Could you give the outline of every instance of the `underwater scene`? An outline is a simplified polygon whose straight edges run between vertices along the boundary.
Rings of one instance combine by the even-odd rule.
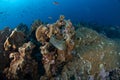
[[[120,0],[0,0],[0,80],[120,80]]]

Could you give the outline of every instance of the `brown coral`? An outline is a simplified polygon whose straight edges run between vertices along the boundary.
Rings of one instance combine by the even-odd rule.
[[[76,52],[80,54],[78,55],[82,55],[80,56],[82,57],[86,60],[90,61],[92,65],[93,66],[94,66],[91,70],[91,74],[95,73],[95,71],[99,71],[99,66],[100,64],[104,64],[106,68],[106,70],[110,70],[110,69],[115,67],[116,65],[117,67],[117,63],[118,59],[117,54],[116,54],[118,50],[116,52],[116,46],[117,46],[115,42],[108,39],[103,36],[99,35],[94,31],[91,30],[87,28],[80,28],[82,29],[77,31],[79,32],[76,34],[80,33],[82,35],[79,35],[79,39],[80,37],[79,41],[78,39],[79,43],[76,43],[79,45],[76,45]],[[117,58],[114,58],[115,57]]]
[[[63,64],[61,63],[66,62],[70,60],[71,58],[72,60],[72,55],[71,51],[72,52],[74,48],[74,37],[75,33],[74,28],[72,25],[72,23],[68,20],[64,20],[64,16],[60,16],[60,18],[55,24],[51,24],[45,25],[47,26],[41,25],[41,26],[37,28],[36,33],[36,37],[38,41],[42,43],[42,46],[40,47],[42,55],[43,55],[43,62],[46,73],[46,74],[48,77],[49,78],[54,75],[57,75],[55,74],[56,72],[57,67],[58,69],[59,64]],[[50,52],[50,50],[53,46],[53,48]]]
[[[99,34],[95,31],[91,29],[83,27],[81,27],[75,31],[74,27],[71,22],[70,20],[65,20],[65,18],[62,14],[59,19],[53,24],[46,24],[42,25],[40,21],[36,21],[36,22],[32,24],[31,32],[28,33],[31,33],[27,36],[27,40],[26,39],[26,35],[23,33],[26,33],[27,28],[26,26],[22,24],[17,27],[17,29],[13,30],[11,34],[8,31],[8,35],[5,31],[0,31],[0,42],[1,42],[0,46],[0,50],[2,54],[0,54],[0,60],[1,58],[0,64],[5,64],[0,66],[0,70],[4,69],[5,67],[4,74],[6,75],[6,79],[9,80],[39,80],[37,71],[38,72],[39,70],[39,76],[41,80],[87,80],[87,79],[91,80],[95,79],[96,80],[119,79],[119,72],[120,72],[119,68],[115,69],[115,68],[120,66],[120,45],[120,41],[119,39],[115,41],[111,40],[104,36]],[[11,60],[10,63],[6,62],[6,56]],[[27,41],[31,40],[27,43],[24,43],[25,40]],[[44,71],[40,68],[44,67],[45,71]],[[5,30],[9,31],[9,27]],[[40,72],[44,73],[43,76]],[[39,48],[41,53],[40,55],[39,50]],[[7,51],[4,51],[4,47],[5,49]],[[7,63],[7,68],[5,68]],[[35,62],[38,61],[38,64]],[[25,31],[22,29],[26,29]],[[7,36],[7,38],[5,37],[3,36]],[[0,72],[0,76],[1,78],[1,74]]]
[[[24,33],[24,34],[28,34],[29,32],[29,30],[26,24],[22,23],[21,23],[16,27],[17,31],[20,31]]]
[[[55,64],[55,50],[49,51],[48,49],[50,48],[50,44],[48,43],[44,43],[46,44],[40,47],[42,55],[43,55],[42,61],[44,65],[45,71],[47,76],[50,77],[52,76],[51,72],[53,71],[49,70],[53,68],[52,67],[51,65]]]
[[[36,31],[36,35],[37,41],[40,41],[42,43],[46,42],[48,38],[47,36],[48,30],[46,26],[42,25],[38,27]]]
[[[4,49],[4,43],[7,38],[10,34],[12,30],[8,27],[7,26],[4,30],[0,31],[0,51],[3,51]]]
[[[97,79],[105,79],[105,76],[101,75],[101,73],[104,73],[108,77],[107,72],[113,68],[118,67],[120,63],[118,62],[119,60],[118,56],[116,51],[116,47],[117,45],[112,41],[103,36],[99,35],[97,32],[87,28],[82,27],[75,31],[74,28],[69,20],[64,20],[64,16],[60,16],[60,18],[56,23],[47,25],[47,26],[37,28],[36,35],[37,40],[43,43],[41,48],[41,52],[43,56],[43,64],[46,71],[47,77],[47,78],[52,80],[52,78],[56,79],[57,78],[67,80],[75,79],[76,80],[83,79],[88,79],[88,77],[92,79],[92,78]],[[54,77],[53,76],[57,74],[57,71],[59,71],[60,65],[63,66],[61,71],[62,71],[60,76]],[[53,54],[48,50],[51,48],[50,45],[55,48],[53,50],[54,53]],[[54,70],[56,74],[53,74]],[[46,76],[41,78],[46,78]],[[102,64],[102,68],[101,66]],[[53,69],[53,73],[52,71]],[[40,34],[41,33],[43,34]],[[53,62],[55,63],[52,63]]]
[[[106,79],[108,76],[110,70],[120,66],[119,59],[120,59],[118,53],[119,53],[119,49],[116,49],[119,47],[115,42],[110,40],[105,37],[100,35],[96,32],[90,29],[86,28],[78,28],[80,29],[76,31],[76,37],[75,44],[76,42],[75,49],[75,56],[72,60],[72,61],[67,63],[64,67],[62,71],[62,75],[60,75],[59,79],[63,79],[68,80],[72,78],[76,80],[83,79],[81,80],[85,80],[89,78],[87,77],[92,77],[90,78],[97,80]],[[119,74],[118,72],[117,75]],[[118,79],[117,77],[116,79]]]
[[[0,73],[3,71],[6,66],[7,64],[8,66],[9,61],[9,57],[7,56],[9,56],[8,52],[4,51],[4,43],[7,38],[10,34],[12,30],[8,27],[4,28],[6,29],[0,31]]]
[[[15,28],[10,35],[6,40],[4,44],[4,47],[6,51],[9,50],[14,50],[18,49],[18,47],[22,46],[25,41],[25,34],[23,32],[19,31],[18,32]]]
[[[27,43],[26,43],[21,47],[19,48],[19,52],[14,52],[10,54],[10,58],[13,58],[10,64],[10,67],[6,68],[4,72],[5,73],[7,78],[10,79],[24,80],[29,79],[29,77],[32,79],[37,80],[38,79],[37,68],[37,62],[36,64],[35,60],[32,59],[31,56],[32,51],[35,46],[33,43],[29,42]]]
[[[31,26],[31,32],[35,31],[42,23],[43,22],[39,20],[35,20]]]

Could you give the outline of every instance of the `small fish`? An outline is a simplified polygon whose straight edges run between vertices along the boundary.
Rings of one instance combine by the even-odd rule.
[[[3,14],[5,12],[0,12],[0,14]]]
[[[59,5],[59,2],[55,1],[52,3],[55,5]]]
[[[49,17],[47,18],[51,20],[52,18],[53,17]]]

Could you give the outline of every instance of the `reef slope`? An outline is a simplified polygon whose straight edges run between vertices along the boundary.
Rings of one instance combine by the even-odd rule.
[[[32,25],[30,30],[28,30],[27,26],[23,24],[18,25],[14,30],[9,30],[9,28],[4,29],[6,30],[0,31],[0,65],[0,76],[0,80],[119,80],[120,78],[120,44],[119,39],[113,40],[110,39],[103,35],[102,35],[91,29],[83,26],[76,29],[76,27],[72,24],[70,20],[65,20],[65,18],[62,14],[60,17],[55,23],[51,24],[43,24],[40,20],[36,20]]]

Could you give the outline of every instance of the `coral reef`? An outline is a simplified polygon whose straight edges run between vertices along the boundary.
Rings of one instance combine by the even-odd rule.
[[[3,51],[4,51],[4,47],[3,46],[6,39],[10,34],[12,30],[8,27],[7,26],[4,30],[0,31],[0,52]]]
[[[75,39],[75,43],[74,56],[73,54],[74,58],[73,57],[72,61],[71,61],[64,65],[64,66],[60,75],[56,77],[54,77],[54,79],[67,80],[83,80],[92,79],[90,78],[97,80],[103,80],[107,79],[110,80],[111,77],[109,76],[110,72],[110,70],[120,66],[119,60],[120,60],[119,56],[119,52],[120,52],[118,47],[120,46],[113,41],[112,41],[92,30],[87,28],[79,28],[76,32]],[[114,78],[117,79],[119,79],[119,76],[118,76]],[[117,73],[115,74],[119,75],[119,73]],[[116,76],[114,75],[113,75],[111,76]]]
[[[66,62],[72,59],[72,53],[71,53],[74,47],[74,36],[75,32],[74,27],[73,27],[71,22],[68,20],[64,20],[64,16],[62,15],[61,15],[58,21],[54,24],[41,25],[41,26],[37,28],[36,33],[36,37],[38,41],[42,43],[42,46],[40,47],[41,51],[41,53],[43,56],[43,64],[46,72],[46,76],[50,78],[51,77],[56,75],[57,73],[56,69],[58,69],[58,65],[64,63],[62,62]]]
[[[26,24],[22,23],[21,23],[16,27],[17,31],[20,31],[24,33],[25,34],[29,34],[29,30]]]
[[[6,29],[0,31],[0,75],[4,69],[9,63],[9,57],[8,59],[9,53],[8,55],[6,51],[4,51],[4,43],[7,38],[10,34],[12,30],[8,27],[4,28]]]
[[[4,47],[6,51],[11,50],[15,50],[19,48],[21,46],[22,46],[25,41],[25,36],[26,36],[23,32],[19,31],[18,32],[16,28],[15,28],[10,35],[6,40],[4,44]]]
[[[43,22],[39,20],[35,20],[31,26],[31,32],[32,32],[38,28],[42,23]]]
[[[115,80],[120,79],[120,67],[112,70],[111,70],[109,74],[110,80]]]
[[[103,73],[107,75],[107,72],[116,67],[120,66],[118,54],[115,54],[119,52],[120,51],[116,50],[116,46],[117,46],[115,42],[108,39],[106,37],[99,34],[97,32],[85,27],[80,28],[75,31],[74,28],[69,20],[64,20],[64,16],[60,16],[60,19],[55,23],[54,24],[42,25],[36,29],[36,37],[38,41],[42,43],[42,45],[44,46],[40,47],[42,55],[43,55],[43,64],[46,72],[46,76],[51,80],[54,76],[63,75],[60,79],[64,78],[66,80],[71,80],[71,77],[75,77],[75,80],[76,80],[79,78],[84,79],[88,79],[89,77],[93,77],[96,79],[102,79],[106,77],[100,74]],[[57,70],[59,70],[59,66],[63,65],[64,63],[64,65],[62,68],[61,73],[57,73]],[[53,47],[54,48],[52,53],[48,50]],[[50,67],[52,66],[55,65],[54,68],[52,68]],[[43,76],[41,79],[43,78],[44,80]],[[51,71],[53,70],[54,72]],[[52,74],[55,73],[57,74]],[[102,64],[102,68],[101,66]],[[80,72],[77,72],[78,71]],[[51,77],[52,75],[52,78]]]
[[[81,22],[77,24],[75,24],[77,28],[82,27],[86,27],[92,29],[96,31],[100,34],[102,34],[108,37],[109,38],[113,39],[120,38],[120,26],[112,25],[100,25],[96,23],[91,23]]]
[[[31,26],[28,38],[30,38],[28,39],[34,43],[34,44],[38,45],[39,44],[37,40],[36,41],[35,33],[37,28],[41,25],[42,25],[42,22],[39,20],[35,20]]]
[[[81,39],[77,41],[81,41],[79,43],[77,42],[78,45],[76,45],[75,51],[82,57],[86,60],[91,61],[94,66],[93,68],[96,69],[94,70],[93,71],[93,72],[98,71],[100,70],[96,68],[95,67],[95,66],[98,67],[98,65],[103,64],[106,66],[106,70],[112,69],[113,67],[118,66],[119,66],[119,57],[118,52],[119,54],[119,49],[117,49],[117,45],[118,46],[114,41],[110,40],[105,37],[101,35],[99,35],[95,32],[89,29],[85,28],[80,28],[82,29],[78,30],[78,33],[81,34],[81,36],[79,36],[79,39]],[[84,35],[84,38],[81,37],[83,37],[82,35]],[[91,68],[91,74],[92,72],[92,70]],[[88,30],[88,32],[85,31]],[[85,34],[88,33],[87,35]],[[88,44],[85,44],[86,43]],[[83,45],[84,44],[86,45]],[[80,45],[82,46],[79,46]],[[108,63],[110,64],[107,64]]]
[[[74,27],[70,20],[65,20],[65,18],[62,14],[60,17],[55,23],[51,24],[43,24],[40,20],[36,20],[31,26],[30,31],[28,28],[25,24],[22,23],[17,26],[14,30],[10,30],[9,28],[3,29],[5,30],[0,31],[0,80],[119,80],[120,78],[120,39],[113,39],[115,40],[110,39],[104,35],[99,33],[92,29],[86,27],[86,25],[80,25],[80,27]]]
[[[34,80],[32,79],[37,80],[38,79],[37,72],[38,72],[37,69],[37,62],[36,64],[35,60],[32,59],[31,56],[32,51],[35,46],[33,43],[29,42],[28,43],[24,43],[24,44],[21,48],[20,46],[18,51],[20,52],[16,52],[10,53],[9,59],[10,58],[12,58],[12,60],[10,64],[10,67],[9,67],[4,70],[4,74],[5,73],[7,78],[11,80],[11,79],[22,80],[26,80],[26,78],[29,79],[27,78]]]
[[[68,62],[64,67],[61,73],[63,73],[58,77],[57,78],[65,80],[86,80],[90,78],[92,78],[92,80],[106,80],[106,79],[110,80],[109,75],[110,70],[120,66],[120,64],[119,59],[120,61],[119,54],[119,49],[117,49],[117,45],[118,46],[115,42],[110,40],[105,37],[100,35],[96,32],[90,29],[86,28],[79,28],[76,32],[76,38],[75,52],[74,56],[76,56],[71,60],[73,61]],[[120,78],[115,78],[118,79]]]

